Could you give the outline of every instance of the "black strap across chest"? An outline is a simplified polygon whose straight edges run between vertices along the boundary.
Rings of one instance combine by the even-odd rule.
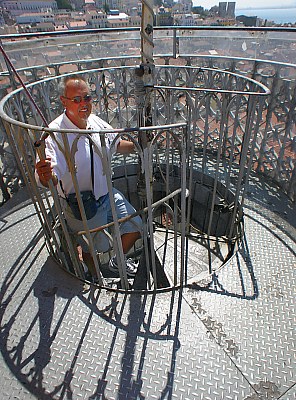
[[[90,153],[91,167],[91,173],[92,189],[93,195],[94,193],[94,159],[93,148],[93,144],[90,138],[89,140]],[[64,190],[61,179],[60,181],[59,179],[60,186],[63,192],[66,199],[67,199],[67,197],[64,191]]]
[[[92,190],[94,194],[94,164],[93,155],[94,157],[93,152],[93,144],[90,138],[89,141],[90,151],[91,167],[91,174],[92,186]]]

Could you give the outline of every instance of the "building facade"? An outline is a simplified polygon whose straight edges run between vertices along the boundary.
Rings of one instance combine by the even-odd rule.
[[[123,11],[126,7],[123,1],[124,0],[95,0],[95,6],[99,9],[103,10],[107,9],[111,10],[112,9],[117,9],[121,11]]]
[[[105,28],[107,25],[107,16],[105,12],[96,10],[89,10],[91,11],[87,11],[85,17],[86,21],[89,26],[89,28]]]
[[[219,9],[218,13],[219,17],[225,18],[226,17],[227,9],[227,2],[219,2]]]
[[[235,12],[236,2],[219,2],[219,8],[218,13],[219,17],[224,18],[235,18]]]
[[[129,26],[129,15],[126,14],[121,12],[114,12],[110,15],[107,15],[107,27],[110,28],[116,28],[125,27]]]
[[[193,4],[192,0],[179,0],[178,3],[183,6],[183,12],[186,13],[191,13]]]
[[[155,19],[157,27],[158,26],[169,26],[173,25],[173,17],[170,9],[169,9],[162,6],[161,5],[155,14]]]
[[[17,1],[7,0],[2,2],[2,7],[8,11],[11,15],[13,17],[26,13],[31,12],[29,13],[36,12],[40,12],[45,9],[58,10],[57,3],[55,0],[31,0]]]
[[[236,2],[228,2],[227,7],[227,17],[231,18],[235,18],[235,10]]]
[[[40,12],[36,13],[24,13],[15,17],[17,25],[18,24],[23,24],[44,23],[49,22],[53,23],[55,19],[54,14],[51,12]]]

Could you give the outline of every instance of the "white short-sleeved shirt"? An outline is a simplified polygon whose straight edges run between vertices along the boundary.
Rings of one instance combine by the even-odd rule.
[[[80,191],[90,190],[94,190],[94,194],[96,199],[108,193],[106,175],[103,174],[103,170],[101,157],[93,150],[94,172],[94,188],[92,188],[90,151],[89,140],[86,136],[81,135],[78,141],[77,146],[78,150],[75,154],[75,160],[76,174]],[[75,192],[72,178],[67,165],[65,157],[58,147],[57,143],[49,136],[46,140],[46,146],[45,151],[46,157],[50,157],[53,170],[57,177],[62,182],[63,192],[58,184],[58,190],[61,196],[67,195]],[[50,123],[49,127],[56,129],[78,129],[64,113]],[[110,125],[92,113],[87,120],[87,129],[91,130],[112,129]],[[115,133],[105,133],[107,154],[110,155],[110,146],[116,135]],[[101,150],[100,133],[93,133],[92,138],[99,150]],[[70,149],[74,140],[80,134],[74,133],[72,134],[67,134]],[[63,148],[61,134],[57,132],[54,137]],[[117,147],[119,139],[116,144]]]

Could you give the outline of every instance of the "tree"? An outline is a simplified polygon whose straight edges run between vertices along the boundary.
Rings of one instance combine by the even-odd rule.
[[[197,7],[192,7],[192,13],[197,14],[199,14],[201,18],[206,18],[208,16],[209,12],[209,11],[204,9],[204,8],[200,6],[195,6]]]
[[[72,7],[68,0],[56,0],[58,8],[59,9],[63,9],[72,10]]]
[[[204,8],[201,6],[196,6],[192,7],[192,12],[196,14],[203,14],[204,12]]]
[[[108,14],[110,11],[110,7],[105,1],[105,4],[103,8],[106,14]]]

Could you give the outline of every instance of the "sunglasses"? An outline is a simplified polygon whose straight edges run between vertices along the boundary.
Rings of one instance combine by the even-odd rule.
[[[88,103],[92,101],[92,96],[88,94],[89,95],[82,96],[84,97],[80,96],[74,96],[73,98],[69,98],[65,96],[63,96],[64,98],[73,102],[76,104],[78,104],[82,102],[83,101]]]

